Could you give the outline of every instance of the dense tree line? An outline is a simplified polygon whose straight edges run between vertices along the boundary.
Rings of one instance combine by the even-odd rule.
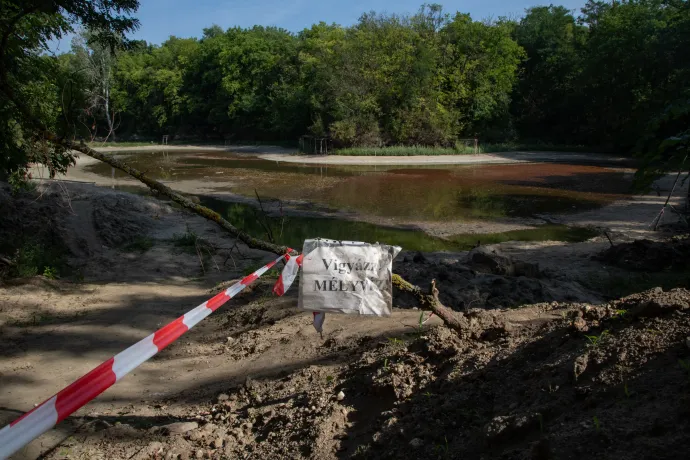
[[[231,28],[209,27],[200,38],[171,38],[160,45],[126,41],[123,34],[106,33],[107,41],[94,23],[74,41],[72,52],[56,57],[40,53],[42,42],[36,38],[23,54],[35,71],[16,79],[26,101],[48,126],[75,138],[158,138],[162,133],[186,138],[276,141],[293,141],[303,133],[331,137],[336,145],[379,146],[401,144],[453,146],[459,139],[478,136],[485,141],[517,141],[583,145],[607,150],[656,152],[649,159],[665,165],[687,146],[690,52],[690,4],[685,0],[635,0],[606,2],[590,0],[578,14],[559,6],[529,8],[520,20],[476,21],[466,14],[447,14],[437,5],[423,5],[417,14],[406,16],[366,13],[351,27],[320,23],[295,34],[275,27]],[[27,141],[12,104],[0,100],[2,148],[15,154],[0,159],[0,170],[11,170],[25,163]]]

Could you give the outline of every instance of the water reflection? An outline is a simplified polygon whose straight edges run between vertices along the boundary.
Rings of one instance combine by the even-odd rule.
[[[396,223],[415,221],[466,221],[512,217],[531,217],[538,214],[582,211],[602,206],[629,192],[630,180],[623,172],[602,167],[553,164],[450,166],[445,165],[419,166],[330,166],[307,164],[280,163],[248,156],[217,152],[146,152],[121,155],[124,161],[158,179],[166,181],[202,181],[214,188],[253,197],[255,189],[264,197],[303,201],[330,208],[390,219]],[[94,164],[86,168],[104,176],[114,174],[106,164]],[[115,178],[127,177],[124,173],[115,170]]]
[[[371,242],[384,242],[388,244],[399,245],[408,250],[431,251],[454,251],[471,249],[479,240],[483,244],[492,244],[507,241],[542,241],[547,240],[576,242],[585,240],[595,236],[596,232],[590,229],[568,227],[561,225],[545,225],[535,229],[488,234],[459,234],[447,239],[435,238],[421,231],[388,227],[362,222],[325,218],[305,217],[289,217],[273,216],[266,219],[262,215],[261,219],[269,225],[276,241],[291,247],[300,248],[305,239],[319,237],[340,240],[351,240]],[[228,202],[208,197],[202,197],[200,203],[218,212],[235,226],[242,228],[253,236],[265,239],[268,237],[265,227],[261,224],[256,209],[248,205]]]

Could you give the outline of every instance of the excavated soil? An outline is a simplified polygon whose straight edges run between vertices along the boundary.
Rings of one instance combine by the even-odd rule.
[[[665,241],[652,241],[647,239],[637,240],[632,242],[619,244],[610,247],[596,256],[595,259],[611,265],[630,270],[654,272],[669,270],[687,270],[690,266],[690,238],[684,237],[675,237]]]
[[[190,407],[174,416],[161,409],[158,423],[138,424],[123,417],[115,424],[85,418],[80,429],[64,444],[71,458],[302,458],[325,459],[351,458],[432,459],[459,458],[548,459],[605,458],[609,459],[686,458],[690,443],[690,291],[679,289],[666,292],[656,289],[599,306],[553,302],[527,306],[517,310],[472,310],[467,314],[474,327],[459,335],[442,326],[425,327],[396,338],[364,337],[344,343],[332,338],[319,343],[321,362],[269,377],[247,378],[242,384],[230,385],[212,399]],[[333,364],[328,357],[339,354],[341,361]],[[55,451],[46,458],[66,458]],[[254,336],[251,341],[261,343],[261,338]]]

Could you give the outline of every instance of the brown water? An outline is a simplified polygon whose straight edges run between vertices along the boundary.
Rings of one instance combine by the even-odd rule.
[[[465,222],[484,221],[510,217],[533,217],[544,214],[584,211],[602,206],[626,195],[630,188],[630,179],[621,171],[603,167],[559,164],[476,165],[468,166],[326,166],[276,162],[243,155],[213,152],[179,153],[144,152],[117,156],[129,164],[162,181],[206,181],[217,193],[227,192],[252,197],[258,192],[262,198],[275,198],[285,200],[299,200],[303,207],[318,207],[353,212],[365,219],[396,225],[424,222]],[[476,240],[475,235],[457,235],[448,241],[430,237],[422,232],[386,228],[369,224],[333,219],[320,219],[291,218],[293,229],[282,235],[285,242],[296,242],[312,229],[319,227],[319,236],[340,238],[389,241],[403,239],[408,249],[449,249],[463,247]],[[551,239],[576,240],[591,236],[591,232],[574,235],[565,228],[550,226],[543,229],[481,236],[486,240],[502,241],[508,239],[533,240]],[[230,205],[210,199],[210,205],[251,228],[251,210],[240,205]],[[105,177],[126,175],[100,163],[86,168]]]

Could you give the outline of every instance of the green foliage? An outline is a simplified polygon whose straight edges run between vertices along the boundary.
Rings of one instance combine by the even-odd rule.
[[[73,91],[67,83],[70,78],[63,64],[65,60],[47,54],[49,41],[74,31],[74,25],[79,24],[87,29],[99,29],[97,41],[103,45],[113,48],[122,41],[123,34],[137,27],[138,22],[128,15],[138,8],[138,0],[99,0],[95,1],[77,0],[52,1],[40,0],[3,0],[0,5],[0,94],[0,152],[0,179],[17,171],[25,171],[29,163],[40,163],[47,166],[51,175],[61,172],[75,162],[72,153],[45,141],[48,133],[72,137],[80,136],[72,111],[83,109],[72,104]]]
[[[690,55],[687,51],[690,26],[690,2],[675,0],[588,1],[579,15],[559,5],[531,7],[520,20],[475,21],[468,14],[446,14],[438,4],[424,5],[413,15],[365,13],[353,26],[319,23],[296,33],[273,27],[231,28],[209,27],[200,38],[171,38],[160,45],[128,41],[125,35],[139,25],[130,15],[138,8],[137,0],[87,1],[6,0],[0,7],[0,32],[5,39],[0,50],[0,144],[0,176],[25,173],[29,162],[45,163],[55,175],[75,162],[70,153],[46,142],[45,131],[76,139],[116,130],[119,138],[136,135],[156,139],[162,134],[226,142],[295,140],[301,135],[329,136],[338,153],[362,155],[471,153],[458,139],[480,137],[484,152],[528,149],[637,152],[644,162],[637,178],[641,188],[663,173],[681,167],[690,147]],[[69,55],[53,56],[45,53],[48,41],[74,31],[76,23],[84,29]]]
[[[46,266],[43,271],[43,276],[49,279],[53,280],[58,278],[59,274],[58,270],[54,267]]]
[[[595,335],[585,335],[585,336],[589,342],[589,343],[592,347],[596,347],[601,344],[604,338],[610,334],[608,330],[604,330],[601,334],[597,336]]]
[[[475,154],[474,144],[472,142],[468,143],[456,142],[455,147],[431,147],[420,145],[401,145],[378,147],[358,147],[340,148],[328,153],[339,155],[366,156],[405,156],[428,155],[434,156],[439,155],[450,155]],[[476,153],[489,153],[523,151],[549,151],[572,152],[591,152],[596,149],[583,145],[570,145],[541,143],[529,144],[513,142],[505,142],[501,143],[480,143]]]
[[[65,266],[64,253],[64,249],[57,246],[50,246],[27,240],[19,247],[14,258],[14,262],[10,276],[23,278],[35,276],[41,274],[50,279],[57,278],[61,267]]]
[[[393,146],[377,148],[367,147],[360,147],[342,148],[332,152],[338,155],[367,156],[403,156],[430,155],[434,156],[439,155],[447,155],[468,154],[473,153],[474,149],[458,150],[454,148],[442,147],[427,147],[419,145],[406,146],[400,145],[398,146]]]
[[[177,247],[181,248],[187,252],[194,253],[200,241],[200,237],[194,232],[188,229],[184,234],[174,234],[172,240],[173,244]]]

